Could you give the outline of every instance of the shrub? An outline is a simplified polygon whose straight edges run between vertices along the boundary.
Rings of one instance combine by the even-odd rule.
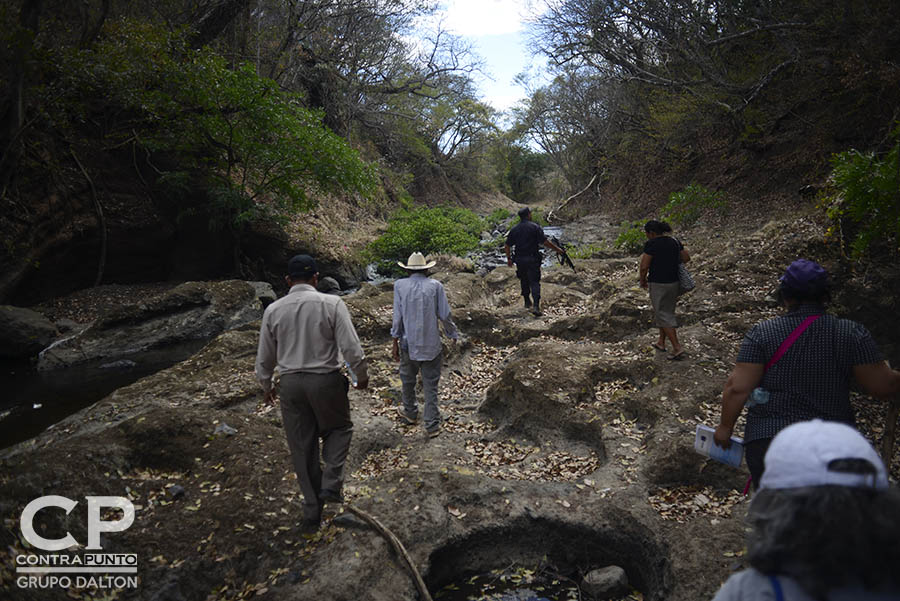
[[[721,191],[712,191],[699,184],[691,183],[682,190],[671,194],[668,203],[661,209],[661,216],[663,220],[680,225],[689,225],[695,223],[705,211],[712,209],[720,210],[727,207],[727,200]]]
[[[532,208],[532,220],[540,226],[545,227],[549,225],[549,223],[546,218],[542,209],[538,208]]]
[[[642,249],[646,238],[643,221],[623,221],[621,225],[622,230],[614,242],[615,246],[630,252],[636,252]]]
[[[531,220],[533,221],[542,227],[546,227],[550,224],[546,219],[542,209],[538,208],[531,208]],[[522,221],[518,216],[512,225],[516,225]]]
[[[567,253],[571,259],[590,259],[596,254],[603,251],[604,247],[598,244],[588,243],[590,244],[583,244],[567,250]]]
[[[486,218],[487,223],[490,227],[494,227],[506,220],[510,218],[512,214],[508,209],[502,208],[497,208],[489,214]]]
[[[479,247],[480,235],[486,226],[484,220],[470,210],[460,208],[444,206],[429,208],[419,208],[405,206],[398,210],[390,220],[386,232],[370,244],[368,249],[372,260],[376,262],[378,271],[382,273],[399,272],[396,261],[401,260],[405,261],[412,252],[420,252],[426,255],[442,253],[460,256]]]
[[[852,149],[835,155],[832,159],[832,171],[822,204],[832,224],[828,230],[828,237],[849,238],[852,256],[857,259],[868,253],[873,245],[879,242],[886,242],[900,253],[900,178],[898,158],[900,154],[900,126],[891,133],[897,142],[883,158],[879,158],[873,153],[862,153]],[[844,221],[849,221],[852,227],[843,227]]]

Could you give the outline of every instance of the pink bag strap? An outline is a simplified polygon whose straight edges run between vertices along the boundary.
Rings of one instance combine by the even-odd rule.
[[[764,367],[764,372],[768,371],[787,351],[810,325],[822,316],[822,314],[818,314],[806,318],[782,343]]]

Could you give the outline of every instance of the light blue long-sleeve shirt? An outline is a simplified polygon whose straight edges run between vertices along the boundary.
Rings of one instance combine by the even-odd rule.
[[[445,335],[453,339],[458,339],[458,333],[455,325],[451,318],[451,310],[443,286],[439,281],[429,278],[423,273],[413,273],[408,277],[397,280],[394,285],[393,318],[391,333],[392,338],[399,338],[401,347],[409,353],[410,359],[417,361],[431,361],[442,351],[441,338],[438,322],[443,323]]]

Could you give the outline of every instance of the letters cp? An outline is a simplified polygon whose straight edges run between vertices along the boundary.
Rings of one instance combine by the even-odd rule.
[[[85,549],[94,550],[101,549],[100,532],[116,532],[125,530],[133,523],[135,515],[134,506],[128,498],[115,496],[85,496],[88,503],[88,543]],[[46,539],[37,534],[34,529],[33,522],[35,515],[41,510],[48,507],[58,507],[64,509],[68,515],[78,503],[64,496],[49,495],[40,497],[30,502],[22,512],[20,520],[21,531],[26,540],[35,547],[47,551],[61,551],[79,543],[67,532],[65,537],[58,539]],[[124,514],[121,519],[107,521],[100,518],[101,508],[121,508]]]

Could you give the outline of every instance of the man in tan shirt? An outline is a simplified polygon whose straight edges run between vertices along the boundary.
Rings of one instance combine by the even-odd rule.
[[[284,428],[304,500],[302,528],[305,533],[318,530],[324,501],[342,501],[343,467],[352,436],[352,427],[348,397],[349,381],[340,372],[342,354],[356,380],[355,388],[364,389],[368,383],[366,359],[346,306],[339,297],[315,291],[319,273],[314,259],[307,255],[298,255],[289,260],[286,280],[290,288],[289,294],[269,305],[263,314],[256,365],[256,372],[268,402],[274,404],[276,392],[272,385],[272,376],[276,365],[280,374],[279,388]],[[322,438],[321,460],[318,445]]]

